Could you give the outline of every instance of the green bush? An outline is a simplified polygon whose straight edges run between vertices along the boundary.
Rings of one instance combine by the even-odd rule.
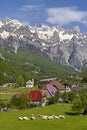
[[[4,107],[5,107],[5,103],[0,99],[0,109]]]
[[[73,102],[72,109],[74,111],[85,114],[86,116],[87,114],[87,91],[83,89],[83,90],[80,91],[78,95]]]
[[[30,100],[28,98],[27,100],[27,95],[25,94],[21,94],[20,97],[16,97],[15,95],[13,96],[10,102],[12,105],[13,106],[18,109],[24,109],[28,108],[30,104]]]

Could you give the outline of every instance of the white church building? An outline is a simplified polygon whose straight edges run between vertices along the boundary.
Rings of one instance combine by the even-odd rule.
[[[34,87],[34,79],[30,80],[29,79],[26,83],[26,88],[30,88]]]

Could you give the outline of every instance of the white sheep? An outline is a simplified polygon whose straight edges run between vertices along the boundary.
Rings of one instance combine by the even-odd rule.
[[[47,119],[49,120],[53,120],[55,118],[52,116],[48,116]]]
[[[34,120],[37,119],[33,116],[29,118],[32,120]]]
[[[29,118],[27,117],[23,117],[23,120],[29,120]]]
[[[44,115],[42,115],[42,119],[45,120],[49,119],[48,118],[48,116]]]
[[[54,119],[59,119],[59,116],[53,115]]]
[[[22,117],[18,117],[19,120],[23,120],[23,118]]]
[[[63,115],[59,115],[60,120],[61,119],[65,119],[65,116]]]

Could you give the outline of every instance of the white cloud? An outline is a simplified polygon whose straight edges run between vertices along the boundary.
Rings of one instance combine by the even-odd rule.
[[[42,5],[24,5],[18,10],[25,11],[30,11],[38,9],[42,7]]]
[[[56,24],[63,25],[69,24],[73,22],[79,22],[84,24],[87,25],[87,11],[81,11],[77,9],[79,8],[75,7],[61,7],[59,8],[50,8],[46,9],[47,15],[48,15],[47,19],[47,23],[48,22],[52,24]]]

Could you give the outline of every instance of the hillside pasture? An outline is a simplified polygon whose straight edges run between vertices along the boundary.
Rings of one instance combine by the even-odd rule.
[[[19,112],[19,110],[7,112],[0,112],[0,130],[42,130],[40,129],[47,130],[87,130],[87,116],[77,115],[67,115],[66,113],[70,112],[71,110],[71,105],[69,104],[56,104],[54,105],[46,106],[46,107],[30,109],[26,110],[20,110]],[[60,119],[48,120],[44,120],[40,117],[39,116],[40,114],[45,115],[64,115],[65,117],[65,119]],[[26,120],[28,121],[22,120],[22,121],[18,119],[18,117],[22,117],[26,116],[30,118],[33,113],[36,119],[34,120]]]

